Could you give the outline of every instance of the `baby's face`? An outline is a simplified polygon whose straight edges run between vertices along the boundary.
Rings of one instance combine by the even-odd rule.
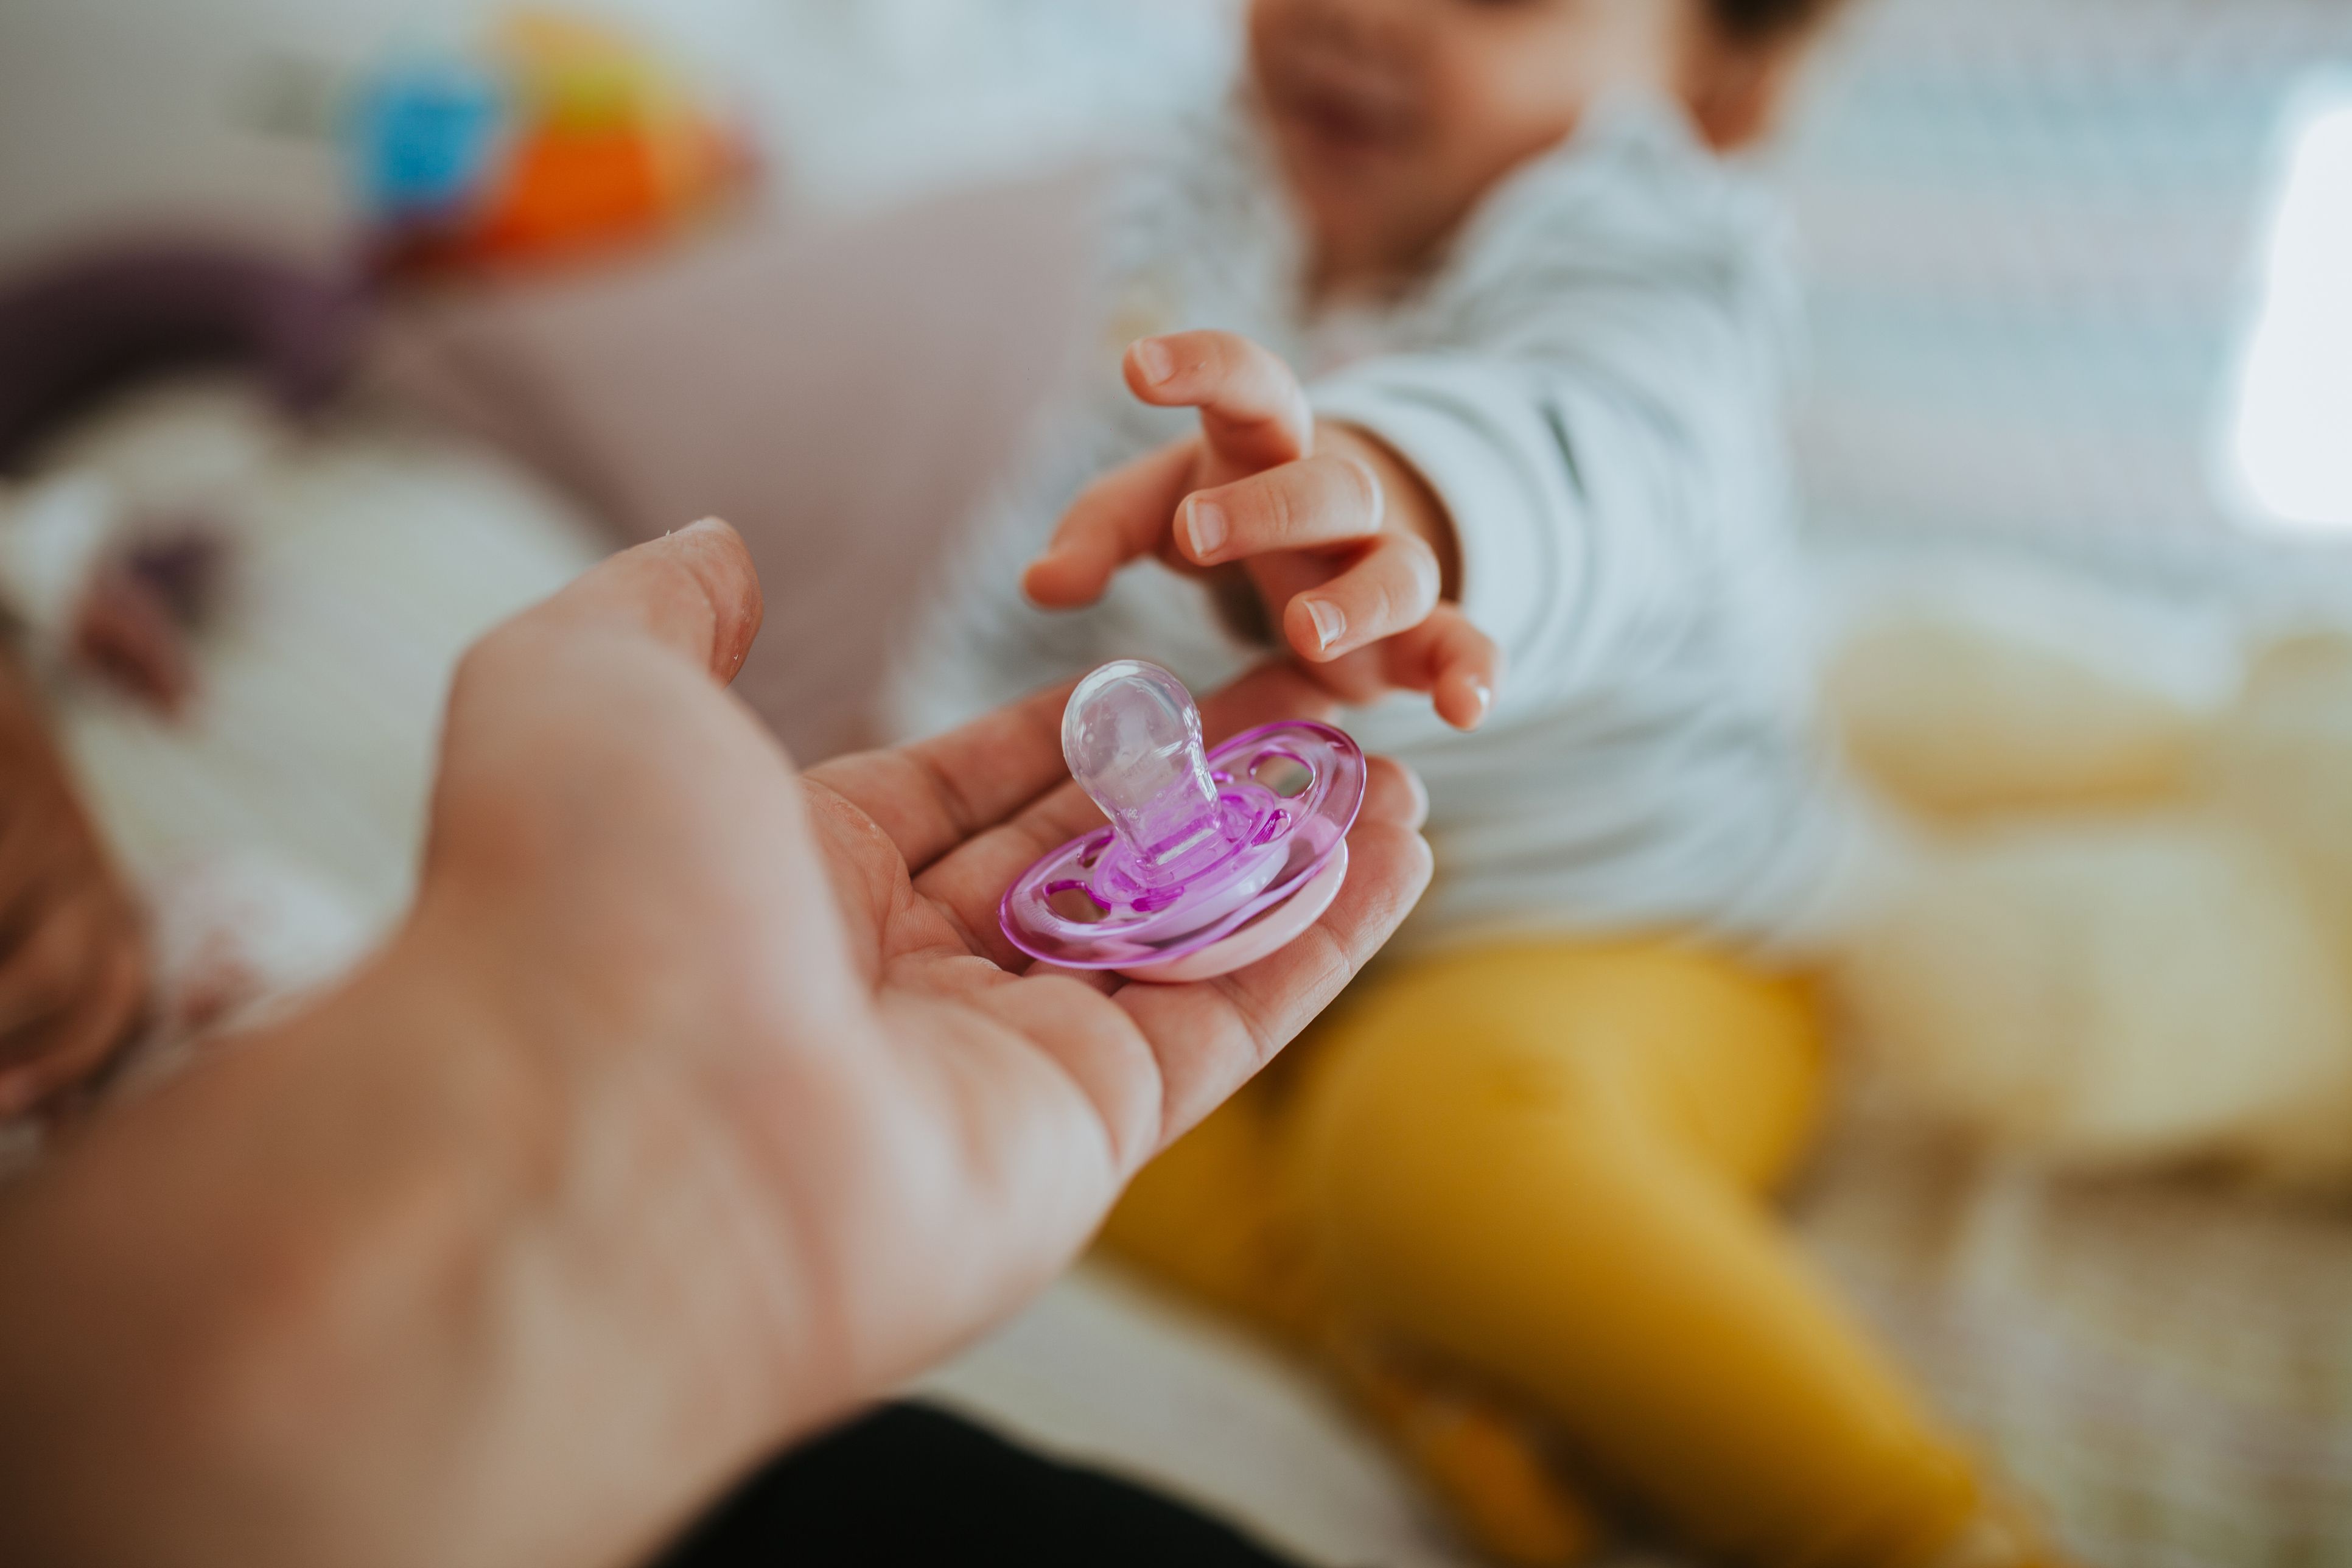
[[[1317,241],[1318,282],[1343,287],[1409,271],[1423,263],[1493,183],[1519,163],[1564,138],[1595,100],[1612,88],[1677,90],[1696,16],[1692,0],[1253,0],[1250,15],[1250,63],[1285,175]]]

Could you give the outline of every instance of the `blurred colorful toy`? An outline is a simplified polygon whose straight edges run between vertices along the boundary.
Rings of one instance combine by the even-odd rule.
[[[551,258],[661,236],[707,215],[746,184],[754,163],[741,132],[703,108],[667,62],[601,24],[556,13],[525,11],[500,25],[478,56],[414,57],[381,68],[360,86],[347,126],[355,178],[380,266],[399,273]]]

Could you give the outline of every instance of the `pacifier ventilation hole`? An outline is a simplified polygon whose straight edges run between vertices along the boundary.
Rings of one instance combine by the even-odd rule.
[[[1301,759],[1286,752],[1269,751],[1261,754],[1252,764],[1250,775],[1253,780],[1276,795],[1287,799],[1303,795],[1311,787],[1315,777],[1314,770]]]
[[[1085,883],[1074,879],[1053,883],[1046,890],[1046,905],[1061,919],[1082,924],[1098,923],[1109,915],[1110,910],[1094,896]]]

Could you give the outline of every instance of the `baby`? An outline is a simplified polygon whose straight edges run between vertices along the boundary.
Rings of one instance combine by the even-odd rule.
[[[1804,1152],[1825,1064],[1806,989],[1784,969],[1835,921],[1867,843],[1815,727],[1792,601],[1780,401],[1794,294],[1774,209],[1720,158],[1764,134],[1832,0],[1255,0],[1239,96],[1121,189],[1108,228],[1110,334],[1129,340],[1118,379],[1091,371],[1055,415],[1026,481],[979,533],[894,686],[899,722],[925,731],[1113,656],[1144,655],[1207,687],[1280,643],[1351,703],[1365,744],[1412,761],[1430,785],[1440,877],[1398,959],[1357,986],[1310,1041],[1144,1174],[1107,1233],[1115,1250],[1318,1354],[1412,1454],[1491,1552],[1525,1563],[1573,1559],[1591,1531],[1566,1475],[1633,1502],[1685,1543],[1749,1563],[1854,1566],[2042,1562],[2024,1528],[1998,1521],[1958,1451],[1818,1285],[1760,1202]]]

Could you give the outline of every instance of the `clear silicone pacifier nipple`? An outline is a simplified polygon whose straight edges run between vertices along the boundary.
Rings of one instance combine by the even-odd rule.
[[[1206,764],[1197,707],[1182,684],[1160,667],[1139,661],[1118,661],[1097,668],[1078,686],[1066,708],[1062,730],[1064,757],[1074,778],[1110,820],[1119,841],[1133,854],[1132,873],[1149,887],[1176,880],[1187,858],[1217,838],[1219,800]]]
[[[1198,710],[1180,680],[1154,664],[1122,659],[1096,669],[1073,691],[1063,722],[1063,750],[1072,773],[1111,824],[1042,858],[1006,891],[1000,915],[1008,939],[1032,956],[1064,966],[1118,969],[1136,978],[1170,981],[1202,979],[1255,962],[1299,934],[1328,906],[1346,873],[1345,835],[1361,803],[1366,777],[1362,752],[1345,733],[1327,725],[1300,720],[1255,729],[1204,754]]]

